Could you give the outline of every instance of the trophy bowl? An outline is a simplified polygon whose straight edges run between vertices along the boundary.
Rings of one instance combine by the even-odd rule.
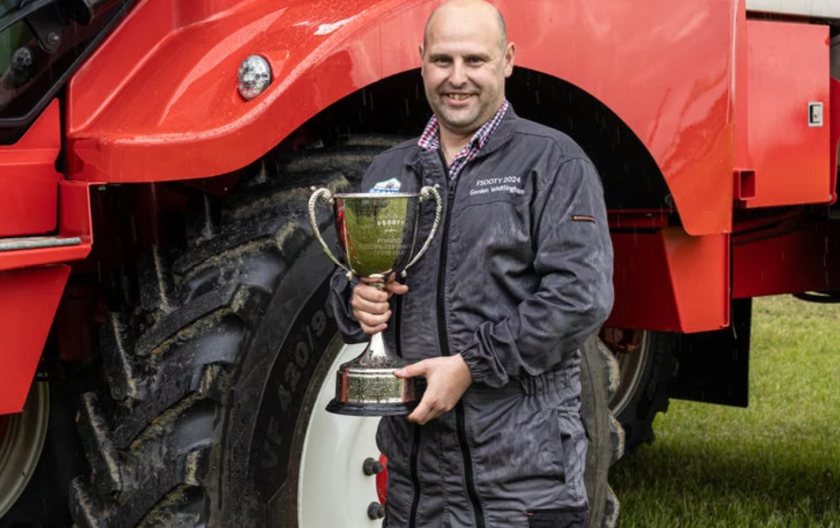
[[[433,187],[424,187],[417,193],[334,193],[325,187],[315,190],[309,200],[309,217],[313,233],[327,256],[336,264],[347,272],[348,279],[355,277],[379,280],[371,285],[381,288],[392,273],[405,278],[406,272],[427,250],[439,226],[442,206],[438,190]],[[375,333],[362,354],[341,366],[337,372],[336,397],[327,405],[327,410],[337,414],[357,416],[407,415],[417,405],[415,380],[397,378],[392,372],[409,364],[390,351],[381,333]],[[318,230],[315,209],[319,200],[333,205],[339,241],[346,260],[346,264],[335,257]],[[416,242],[420,203],[430,197],[436,202],[435,219],[429,234],[421,249],[412,255]]]

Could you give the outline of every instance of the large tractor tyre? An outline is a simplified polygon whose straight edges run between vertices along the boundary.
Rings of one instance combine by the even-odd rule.
[[[637,331],[633,349],[611,347],[618,364],[620,382],[610,400],[610,408],[625,430],[626,448],[629,453],[634,452],[641,444],[654,442],[653,420],[658,413],[667,411],[669,404],[669,392],[672,380],[676,377],[678,364],[674,353],[677,341],[676,335],[649,331]]]
[[[91,476],[76,478],[71,487],[70,507],[78,527],[210,527],[359,528],[379,525],[379,495],[385,482],[374,440],[377,420],[331,415],[324,410],[334,391],[336,366],[361,352],[357,346],[344,346],[325,304],[332,267],[313,239],[305,214],[311,185],[339,188],[356,183],[376,152],[388,143],[367,137],[334,151],[313,151],[281,164],[268,163],[224,204],[217,220],[192,227],[199,235],[171,265],[160,253],[152,253],[141,274],[141,304],[130,316],[113,313],[103,331],[102,355],[109,391],[84,394],[78,425],[91,467]],[[588,430],[596,449],[590,449],[587,479],[599,505],[609,502],[605,469],[617,456],[608,422],[605,426],[608,376],[600,358],[595,375],[585,377],[601,385],[586,392],[597,399],[586,406]],[[598,506],[598,526],[607,526],[612,506]],[[319,220],[326,232],[332,221],[326,210]]]
[[[67,489],[72,478],[86,467],[84,456],[75,429],[74,418],[78,408],[79,388],[57,372],[45,373],[33,383],[22,413],[0,417],[0,528],[51,528],[68,526],[72,523],[67,505]]]
[[[587,340],[582,348],[581,363],[581,388],[582,414],[588,439],[588,443],[585,480],[589,504],[588,527],[611,528],[618,526],[619,510],[619,501],[608,483],[608,474],[610,466],[623,456],[625,442],[623,429],[609,408],[609,402],[619,384],[618,371],[615,357],[596,335]]]

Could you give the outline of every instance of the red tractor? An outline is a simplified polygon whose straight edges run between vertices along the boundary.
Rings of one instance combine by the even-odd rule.
[[[378,524],[387,471],[374,442],[375,420],[328,415],[336,366],[359,351],[342,343],[325,303],[331,266],[315,242],[305,215],[311,186],[352,189],[374,154],[407,137],[416,136],[429,116],[418,72],[417,44],[434,1],[150,0],[0,0],[0,426],[0,527],[273,526],[305,528],[359,528]],[[498,0],[519,51],[507,94],[518,114],[567,132],[590,154],[604,182],[615,251],[615,308],[605,328],[584,347],[584,410],[590,436],[587,475],[592,527],[614,525],[619,507],[606,482],[609,465],[627,448],[652,440],[652,418],[672,397],[746,406],[751,297],[794,292],[819,301],[835,301],[840,287],[840,231],[837,220],[837,149],[840,130],[840,6],[835,0],[568,0]]]

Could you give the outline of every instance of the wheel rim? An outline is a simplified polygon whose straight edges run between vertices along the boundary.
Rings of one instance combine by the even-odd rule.
[[[380,454],[375,444],[375,435],[379,418],[365,418],[334,415],[326,412],[326,405],[334,397],[335,385],[334,374],[340,365],[361,353],[364,345],[342,346],[319,390],[306,433],[302,451],[298,495],[298,528],[321,528],[327,526],[338,526],[352,528],[381,527],[381,521],[369,519],[368,508],[370,504],[378,501],[375,476],[368,476],[363,471],[364,460],[368,458],[378,459]]]
[[[623,336],[618,339],[608,337],[603,340],[613,353],[616,358],[620,375],[620,382],[609,403],[610,410],[617,416],[621,414],[635,395],[643,379],[650,354],[649,345],[649,331],[624,331],[611,329],[625,334],[633,332],[630,336]],[[626,344],[628,340],[634,344],[630,350]]]
[[[49,417],[49,393],[48,384],[44,382],[36,382],[30,392],[23,412],[7,417],[5,424],[5,432],[0,438],[0,519],[4,516],[18,499],[31,478],[40,456],[46,436]]]

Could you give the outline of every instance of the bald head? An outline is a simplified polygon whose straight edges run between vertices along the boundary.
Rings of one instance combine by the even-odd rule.
[[[447,0],[442,3],[432,12],[427,21],[424,29],[423,44],[425,48],[428,45],[430,33],[434,28],[434,23],[438,17],[453,17],[467,20],[482,17],[492,18],[498,32],[497,37],[500,44],[500,48],[504,50],[507,44],[507,35],[506,24],[500,11],[492,4],[485,0]]]
[[[516,44],[507,41],[504,23],[497,8],[485,0],[449,0],[438,7],[430,16],[426,26],[423,45],[418,49],[422,64],[421,71],[426,97],[439,123],[443,148],[449,153],[458,152],[474,131],[494,115],[504,102],[506,78],[512,75]]]

